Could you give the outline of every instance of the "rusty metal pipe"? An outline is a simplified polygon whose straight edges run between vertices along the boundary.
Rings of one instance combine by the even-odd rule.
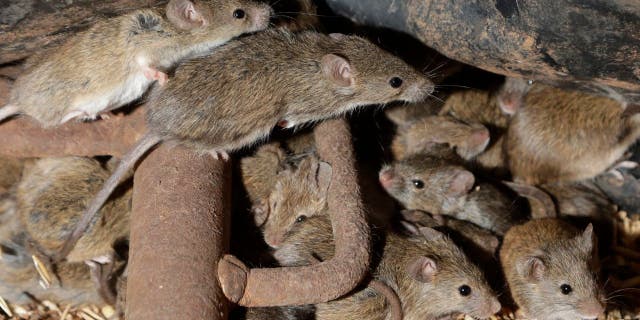
[[[26,117],[21,117],[0,123],[0,155],[22,158],[27,157],[45,157],[74,155],[79,156],[86,156],[107,155],[120,156],[126,153],[146,131],[145,120],[145,111],[143,107],[139,107],[130,114],[113,116],[110,119],[84,123],[76,122],[71,122],[55,128],[43,129],[34,121]]]
[[[187,148],[178,146],[172,147],[162,145],[145,158],[135,173],[128,276],[126,315],[128,319],[142,320],[175,319],[201,319],[224,320],[228,315],[228,305],[217,281],[216,263],[228,249],[231,177],[230,164],[213,160],[209,155],[197,155]]]
[[[345,120],[331,120],[318,125],[315,130],[316,145],[321,158],[332,165],[333,173],[328,196],[328,205],[332,223],[335,241],[335,256],[330,260],[321,263],[303,267],[260,269],[249,269],[241,262],[232,256],[225,256],[218,266],[218,275],[225,295],[232,301],[244,306],[254,307],[319,303],[335,299],[351,291],[363,278],[368,269],[370,258],[370,232],[366,222],[356,174],[354,155],[349,127]]]

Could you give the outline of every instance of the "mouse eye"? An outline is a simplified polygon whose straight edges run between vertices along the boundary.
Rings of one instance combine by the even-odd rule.
[[[463,285],[458,288],[459,293],[463,296],[467,296],[471,294],[471,288],[467,285]]]
[[[295,221],[297,223],[299,223],[304,221],[308,218],[304,215],[300,215],[302,216],[297,217]]]
[[[571,293],[573,289],[572,288],[570,285],[566,284],[563,284],[560,286],[562,294],[567,295]]]
[[[389,84],[394,88],[398,88],[402,85],[403,81],[401,78],[397,77],[394,77],[389,80]]]
[[[237,19],[243,19],[245,16],[245,11],[241,9],[236,9],[233,13],[233,17]]]
[[[411,181],[415,188],[418,189],[423,189],[424,187],[424,182],[421,180],[415,179]]]

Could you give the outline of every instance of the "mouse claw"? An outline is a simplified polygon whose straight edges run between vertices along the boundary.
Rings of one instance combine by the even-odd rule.
[[[230,158],[229,154],[225,151],[223,150],[219,150],[213,149],[215,150],[210,150],[208,153],[215,159],[217,160],[228,161]]]

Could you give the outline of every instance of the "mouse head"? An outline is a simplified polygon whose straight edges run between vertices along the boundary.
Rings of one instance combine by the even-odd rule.
[[[471,263],[461,250],[448,237],[432,228],[423,227],[410,229],[414,236],[413,240],[415,249],[406,250],[406,255],[401,261],[405,276],[399,289],[407,292],[400,292],[400,296],[407,297],[407,301],[403,300],[407,306],[413,306],[413,309],[406,310],[406,318],[439,318],[445,316],[460,314],[466,314],[475,318],[488,318],[500,310],[501,306],[478,267]]]
[[[555,241],[527,256],[522,257],[517,261],[516,270],[523,280],[526,287],[522,289],[526,293],[520,307],[530,317],[548,319],[554,318],[561,319],[595,319],[604,312],[604,308],[594,269],[594,240],[592,224],[590,224],[583,232],[572,238],[567,238]]]
[[[480,124],[470,125],[457,120],[450,116],[432,116],[421,119],[407,126],[406,130],[400,130],[405,134],[406,147],[407,153],[418,153],[429,150],[436,144],[446,144],[450,147],[455,149],[457,154],[464,159],[469,160],[485,150],[489,142],[490,138],[488,129]]]
[[[253,32],[265,29],[268,25],[272,10],[267,4],[244,0],[172,0],[167,4],[166,11],[166,15],[170,22],[180,29],[187,30],[194,34],[203,35],[226,42],[232,38],[248,32]]]
[[[324,77],[330,84],[334,92],[343,102],[339,111],[344,112],[358,106],[390,103],[394,101],[419,102],[427,98],[433,91],[434,84],[422,74],[399,58],[383,50],[364,38],[340,34],[331,34],[333,52],[325,55],[320,60],[321,70]]]
[[[475,182],[473,174],[460,166],[450,164],[447,159],[434,155],[426,154],[414,155],[386,166],[379,172],[379,180],[384,189],[407,209],[423,210],[435,214],[441,214],[445,210],[456,206],[459,201],[469,193]]]
[[[497,98],[498,104],[503,113],[509,115],[513,115],[523,106],[525,97],[533,84],[533,81],[519,78],[507,77],[504,83],[497,93]]]
[[[295,170],[285,171],[281,173],[274,190],[269,197],[268,213],[260,217],[256,217],[256,223],[262,224],[265,242],[273,248],[279,247],[284,239],[287,232],[296,224],[300,223],[313,216],[325,214],[327,193],[332,178],[332,169],[329,164],[311,156],[303,159]]]

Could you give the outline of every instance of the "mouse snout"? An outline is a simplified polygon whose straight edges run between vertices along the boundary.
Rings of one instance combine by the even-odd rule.
[[[403,100],[410,102],[415,103],[423,101],[433,93],[434,89],[434,84],[429,79],[425,78],[420,78],[413,84],[406,89],[403,95]]]
[[[494,315],[500,311],[502,307],[500,303],[497,298],[491,295],[485,299],[480,299],[474,303],[479,303],[482,305],[475,306],[474,310],[475,311],[468,315],[478,318],[487,319]]]
[[[381,170],[379,174],[379,180],[380,184],[384,187],[382,188],[389,189],[393,186],[394,176],[393,169],[389,168],[384,168],[386,169]]]
[[[279,248],[282,244],[283,240],[283,236],[275,232],[266,232],[265,230],[264,235],[264,239],[267,244],[271,247],[275,249]]]
[[[251,24],[250,32],[264,30],[269,26],[270,19],[273,14],[273,9],[269,5],[265,4],[256,4],[250,9],[249,8],[249,13]]]
[[[604,313],[605,309],[602,303],[596,299],[592,299],[590,300],[578,302],[577,309],[581,319],[596,319]]]

